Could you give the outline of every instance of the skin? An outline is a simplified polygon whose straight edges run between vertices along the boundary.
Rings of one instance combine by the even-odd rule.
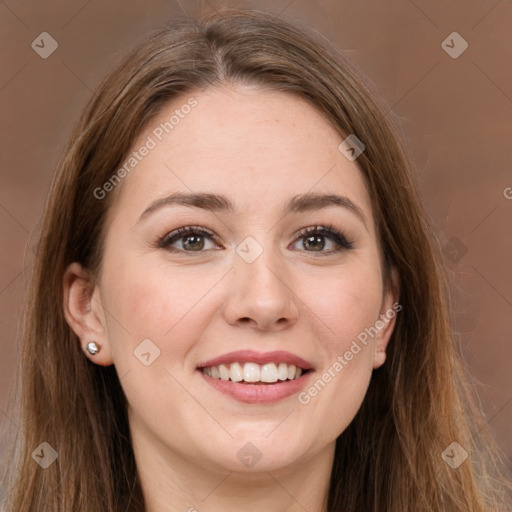
[[[373,369],[384,364],[386,348],[395,323],[393,318],[313,399],[302,405],[294,395],[272,404],[245,404],[212,389],[195,369],[199,363],[237,349],[288,350],[311,362],[316,370],[311,384],[350,348],[352,341],[397,302],[398,276],[393,272],[393,287],[383,289],[380,252],[369,196],[357,161],[351,162],[337,149],[343,138],[319,112],[303,100],[286,93],[262,91],[248,86],[232,86],[196,92],[169,103],[140,135],[133,148],[139,148],[156,127],[192,95],[199,104],[137,166],[118,187],[105,229],[105,247],[100,274],[94,277],[74,262],[67,270],[64,281],[66,319],[84,346],[94,340],[102,347],[97,355],[83,354],[98,365],[115,365],[126,395],[135,456],[149,512],[188,510],[235,511],[251,503],[251,510],[323,511],[334,454],[335,440],[352,421],[365,396]],[[155,200],[174,192],[224,193],[236,204],[237,215],[183,206],[167,206],[138,221],[140,214]],[[283,215],[282,209],[292,196],[308,192],[335,193],[349,197],[363,212],[366,224],[349,209],[332,206],[307,212]],[[183,237],[172,243],[177,252],[155,246],[157,239],[178,228],[190,225],[204,226],[217,234],[218,242],[205,237],[202,252],[183,249]],[[295,237],[301,228],[328,224],[344,232],[354,248],[326,254],[337,246],[326,234],[324,254],[305,245],[307,236]],[[263,253],[251,264],[242,259],[234,249],[249,235],[263,247]],[[148,367],[133,355],[143,339],[150,339],[161,353]],[[261,453],[260,461],[248,468],[236,455],[250,441]]]

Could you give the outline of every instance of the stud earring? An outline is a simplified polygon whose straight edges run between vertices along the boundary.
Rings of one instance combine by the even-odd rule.
[[[90,342],[86,345],[86,349],[89,354],[94,356],[95,354],[99,352],[100,348],[96,342]]]

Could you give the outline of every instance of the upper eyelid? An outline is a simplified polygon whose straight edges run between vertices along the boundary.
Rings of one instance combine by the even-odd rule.
[[[161,238],[162,240],[168,238],[188,235],[188,234],[197,232],[200,234],[211,236],[212,238],[219,239],[219,236],[214,231],[204,227],[190,225],[192,226],[184,226],[171,231],[167,233]],[[296,231],[293,235],[295,237],[300,236],[304,236],[309,232],[315,232],[317,231],[329,235],[329,231],[336,232],[343,236],[345,236],[344,230],[339,230],[329,225],[324,225],[316,224],[318,225],[307,226]]]

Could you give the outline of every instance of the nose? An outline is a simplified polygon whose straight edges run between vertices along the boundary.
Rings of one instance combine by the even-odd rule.
[[[252,263],[246,262],[243,258],[236,256],[230,278],[229,297],[225,309],[225,319],[231,326],[245,326],[255,329],[264,330],[279,331],[290,327],[297,322],[299,313],[297,305],[297,298],[294,293],[287,273],[275,252],[267,249]]]

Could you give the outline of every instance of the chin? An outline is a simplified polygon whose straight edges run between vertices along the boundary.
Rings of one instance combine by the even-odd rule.
[[[214,454],[214,453],[209,454],[208,458],[212,464],[222,469],[239,473],[254,473],[274,471],[300,464],[303,454],[298,452],[294,445],[283,440],[275,439],[274,443],[267,440],[259,440],[248,437],[246,441],[232,442],[231,448],[224,449],[221,453]]]

